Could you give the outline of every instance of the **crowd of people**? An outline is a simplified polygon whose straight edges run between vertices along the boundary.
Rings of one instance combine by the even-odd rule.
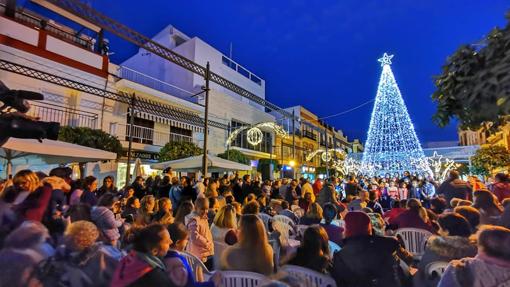
[[[261,180],[250,176],[226,175],[220,178],[207,178],[196,181],[186,176],[177,177],[169,168],[160,176],[144,178],[136,177],[130,185],[118,189],[112,176],[105,177],[100,185],[93,175],[72,181],[70,168],[59,167],[47,174],[22,169],[10,180],[0,181],[0,286],[221,286],[223,271],[235,270],[260,273],[274,280],[267,286],[301,286],[302,282],[283,272],[280,267],[287,265],[296,265],[330,276],[338,286],[442,286],[483,287],[510,286],[510,180],[506,174],[497,174],[489,186],[473,176],[466,183],[454,170],[443,183],[405,173],[400,177],[355,177],[318,179],[312,182],[304,178],[296,179]],[[418,258],[407,249],[403,240],[394,234],[400,228],[416,228],[430,233],[423,256]],[[199,259],[214,275],[206,277],[193,270],[185,257],[188,253]],[[426,272],[428,265],[437,261],[450,263],[442,276],[432,276]]]

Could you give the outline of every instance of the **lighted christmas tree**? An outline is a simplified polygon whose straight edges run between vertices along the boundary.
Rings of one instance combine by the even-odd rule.
[[[380,79],[371,119],[366,143],[362,161],[362,165],[369,175],[383,176],[387,174],[393,175],[397,174],[401,175],[406,171],[425,175],[430,173],[428,166],[421,164],[425,158],[424,154],[417,136],[390,66],[393,55],[384,54],[379,60],[383,69]]]

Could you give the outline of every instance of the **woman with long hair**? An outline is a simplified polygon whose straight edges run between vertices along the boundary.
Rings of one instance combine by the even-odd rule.
[[[268,242],[267,234],[262,220],[257,215],[248,214],[241,217],[239,237],[239,241],[234,245],[227,248],[223,253],[220,262],[220,269],[225,270],[237,270],[254,272],[266,275],[271,275],[273,271],[273,251]]]
[[[36,191],[36,190],[41,184],[37,174],[32,171],[27,169],[28,170],[22,170],[16,173],[13,179],[13,187],[16,193],[16,196],[13,205],[17,205],[21,203],[32,193]]]
[[[318,203],[314,202],[314,203],[310,204],[306,213],[300,220],[300,224],[302,225],[306,225],[319,224],[321,221],[323,217],[323,211],[321,207]]]
[[[231,245],[235,244],[238,240],[237,235],[237,220],[235,207],[229,204],[224,206],[217,212],[212,225],[211,230],[213,237],[214,241],[222,242]]]
[[[142,225],[147,225],[151,223],[154,216],[157,211],[156,201],[154,196],[152,195],[145,195],[140,202],[140,209],[138,210],[137,217],[137,224]]]
[[[503,173],[499,173],[495,175],[495,182],[492,188],[493,193],[494,193],[499,201],[500,202],[504,202],[502,201],[506,198],[510,198],[510,180],[509,176]]]
[[[188,200],[186,200],[181,203],[177,209],[175,216],[174,222],[184,224],[185,222],[185,217],[189,214],[194,210],[194,206],[192,202]]]
[[[97,194],[96,195],[98,198],[107,193],[111,193],[114,195],[118,194],[116,193],[118,192],[116,187],[115,186],[115,182],[113,176],[106,176],[103,180],[103,185],[97,190]]]
[[[474,200],[473,207],[479,210],[480,214],[480,224],[497,224],[502,213],[503,213],[503,209],[501,205],[494,194],[487,190],[478,190],[474,192]]]
[[[323,227],[316,225],[307,228],[304,233],[300,246],[297,251],[296,256],[288,263],[290,264],[305,267],[325,274],[331,265],[331,260],[329,246],[329,240],[328,235]]]

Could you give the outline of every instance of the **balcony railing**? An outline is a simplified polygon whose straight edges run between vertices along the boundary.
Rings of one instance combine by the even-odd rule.
[[[33,117],[37,117],[42,121],[48,121],[59,122],[61,126],[82,127],[86,127],[96,129],[98,124],[98,114],[82,111],[71,108],[45,103],[37,104],[31,103],[31,109],[27,114]]]
[[[146,144],[160,146],[164,146],[166,143],[174,141],[179,142],[192,142],[193,138],[190,136],[183,135],[169,132],[157,131],[151,128],[134,125],[133,128],[133,142]],[[121,124],[117,123],[110,126],[110,133],[117,136],[119,138],[128,141],[130,136],[130,124]]]
[[[317,140],[317,135],[312,132],[304,130],[302,134],[304,138],[305,137],[313,140]]]
[[[180,98],[188,98],[195,94],[190,91],[183,89],[146,74],[140,72],[124,66],[119,67],[119,77],[142,85],[159,91],[171,95],[176,96]]]
[[[15,15],[15,19],[21,23],[43,30],[56,37],[67,42],[73,43],[78,45],[89,50],[93,50],[94,43],[91,38],[82,35],[78,35],[69,31],[64,30],[64,28],[59,27],[49,22],[45,19],[30,14],[26,12],[16,11]],[[5,4],[0,3],[0,11],[5,12]]]

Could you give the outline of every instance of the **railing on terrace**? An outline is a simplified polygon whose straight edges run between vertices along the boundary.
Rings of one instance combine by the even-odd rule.
[[[119,67],[119,77],[151,88],[170,95],[176,96],[180,98],[188,98],[195,94],[194,93],[165,82],[161,80],[151,76],[132,69],[124,66]]]
[[[56,105],[46,103],[42,103],[38,104],[31,103],[31,109],[27,114],[31,116],[39,118],[39,120],[44,121],[48,121],[59,122],[61,126],[82,127],[86,127],[96,129],[98,124],[98,114],[82,111],[72,108]]]
[[[83,37],[62,29],[44,19],[29,14],[25,12],[20,11],[16,11],[15,19],[20,22],[35,27],[39,29],[44,30],[49,34],[67,42],[73,43],[78,45],[88,50],[93,50],[93,45],[92,39],[84,39]],[[5,10],[5,4],[0,3],[0,10],[3,14]]]
[[[304,135],[302,136],[313,140],[317,140],[317,135],[312,132],[307,131],[303,131],[302,135]]]
[[[193,142],[193,137],[169,132],[157,131],[151,128],[134,125],[133,128],[133,142],[159,146],[164,146],[166,143],[174,141],[179,142]],[[121,139],[129,140],[130,132],[130,124],[120,124],[118,123],[113,125],[110,129],[110,133],[117,136]]]

